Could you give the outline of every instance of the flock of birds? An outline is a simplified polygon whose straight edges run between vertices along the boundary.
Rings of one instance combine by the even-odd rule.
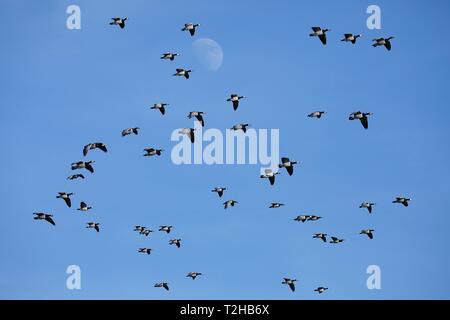
[[[349,114],[349,120],[359,120],[364,129],[368,129],[368,117],[373,113],[357,111]],[[285,168],[289,176],[293,175],[297,161],[293,161],[286,157],[281,157],[281,163],[277,166],[281,169]],[[81,160],[71,164],[71,170],[77,170],[84,169],[94,174],[93,161],[85,161]],[[107,146],[101,142],[94,142],[84,146],[82,152],[85,158],[91,150],[97,149],[108,153]],[[324,233],[315,233],[312,237],[334,244],[342,243],[344,239]],[[318,27],[312,27],[311,37],[318,37],[324,46],[327,42],[326,33],[331,30]],[[34,220],[44,220],[55,226],[53,215],[45,212],[34,212]],[[373,47],[384,46],[387,50],[391,50],[391,41],[394,37],[374,39]],[[240,102],[245,96],[232,93],[226,102],[231,102],[234,112],[238,109]],[[270,185],[274,185],[276,175],[280,173],[267,168],[260,177],[269,180]],[[58,192],[56,198],[63,199],[68,208],[72,207],[71,197],[75,193],[67,192]],[[299,215],[293,220],[298,222],[317,221],[323,217],[314,215]],[[204,118],[205,113],[200,111],[193,111],[188,114],[188,119],[195,118],[204,127],[205,123]],[[195,128],[183,128],[178,133],[187,135],[191,142],[195,143]],[[181,30],[188,31],[191,36],[195,35],[196,29],[201,25],[187,22]],[[122,137],[139,134],[140,127],[125,128],[121,133]],[[115,17],[111,20],[110,25],[116,25],[123,29],[128,18]],[[133,230],[140,234],[147,236],[154,231],[144,226],[136,225]],[[164,149],[146,148],[144,156],[160,156]],[[192,70],[177,68],[174,76],[182,76],[189,80]],[[343,41],[355,44],[360,35],[349,34],[344,34]],[[408,206],[411,198],[398,196],[391,202]],[[165,115],[167,103],[155,103],[150,109],[160,110],[160,114]],[[298,280],[285,277],[282,283],[288,285],[291,290],[295,292],[295,282]],[[173,61],[180,54],[167,52],[162,54],[161,59]],[[370,215],[376,203],[369,202],[363,202],[358,208],[367,209]],[[100,223],[91,221],[86,223],[86,228],[100,232]],[[307,117],[320,119],[325,115],[326,111],[313,111]],[[225,187],[216,187],[211,190],[221,198],[228,189]],[[359,234],[365,235],[371,240],[374,236],[374,229],[362,229]],[[232,199],[223,202],[224,210],[233,207],[239,202]],[[245,133],[249,124],[235,124],[231,129],[236,131],[241,130]],[[77,210],[85,212],[93,208],[82,200]],[[159,227],[158,231],[170,234],[173,226],[169,225],[164,225]],[[180,248],[182,239],[177,238],[169,239],[169,244]],[[168,282],[158,282],[153,287],[169,290]],[[85,179],[84,175],[80,173],[69,175],[68,180]],[[138,249],[138,253],[151,254],[152,248],[143,247]],[[203,274],[200,272],[189,272],[186,277],[194,279]],[[281,208],[285,204],[275,202],[270,204],[269,208],[274,209]],[[320,286],[314,290],[320,294],[326,291],[327,287]]]

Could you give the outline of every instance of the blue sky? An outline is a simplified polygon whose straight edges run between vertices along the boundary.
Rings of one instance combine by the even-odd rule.
[[[2,217],[0,228],[0,298],[7,299],[418,299],[450,299],[447,232],[450,221],[447,205],[449,173],[448,83],[450,45],[446,40],[448,1],[323,1],[316,3],[301,1],[24,1],[0,0],[2,41],[0,83],[1,111],[0,139],[3,152],[0,162]],[[256,128],[280,128],[280,154],[300,161],[291,178],[284,171],[273,187],[259,177],[259,165],[173,165],[170,159],[170,135],[173,129],[193,125],[185,116],[192,110],[206,111],[206,127],[224,129],[242,121]],[[103,141],[111,150],[106,154],[94,150],[87,158],[95,161],[96,172],[83,181],[67,181],[71,162],[82,159],[82,146],[92,141]],[[224,60],[220,69],[212,73],[195,54],[193,41],[202,38],[214,39],[223,49]],[[158,232],[146,238],[131,231],[135,223],[155,229],[162,224],[174,225],[173,236],[184,240],[180,249],[167,245],[171,235]],[[86,201],[95,208],[84,215],[55,198],[58,191],[76,192],[72,202]],[[81,30],[66,29],[66,7],[72,3],[81,6]],[[81,290],[66,290],[66,267],[73,264],[81,266]],[[368,30],[366,9],[371,3],[381,6],[382,30]],[[381,266],[381,290],[366,289],[366,267],[373,264]],[[368,130],[347,119],[349,113],[358,110],[373,112]],[[331,28],[327,46],[308,36],[311,25]],[[314,231],[345,237],[344,244],[333,246],[311,238]],[[372,37],[395,35],[392,52],[370,46]],[[248,96],[236,113],[225,100],[232,91]],[[31,219],[33,211],[53,212],[57,226]],[[301,224],[291,220],[301,213],[313,213],[324,217],[321,221]],[[167,150],[160,158],[143,158],[142,148],[156,146]],[[194,69],[190,81],[171,76],[178,66]],[[188,21],[202,24],[194,38],[179,30]],[[107,23],[112,16],[127,16],[129,20],[124,31]],[[363,33],[356,45],[340,42],[343,32]],[[165,117],[148,107],[161,100],[171,104]],[[390,203],[397,194],[414,198],[409,208]],[[183,53],[175,62],[159,60],[160,54],[168,50]],[[295,294],[280,282],[285,276],[299,279]],[[378,203],[372,215],[357,207],[364,199]],[[140,136],[120,137],[122,128],[140,126]],[[221,200],[209,190],[220,184],[230,189]],[[103,224],[99,234],[85,228],[85,222],[93,220]],[[322,109],[329,113],[321,120],[306,118],[309,112]],[[373,228],[377,231],[372,241],[358,234],[362,228]],[[240,203],[226,212],[220,203],[232,197]],[[152,286],[158,281],[169,281],[170,293]],[[266,208],[272,200],[287,204],[284,208],[273,210]],[[151,256],[136,253],[139,246],[155,249]],[[205,274],[193,281],[184,276],[191,270]],[[320,297],[312,290],[320,285],[331,288]]]

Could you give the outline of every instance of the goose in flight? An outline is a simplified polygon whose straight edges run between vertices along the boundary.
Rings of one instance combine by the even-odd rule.
[[[182,27],[181,31],[189,31],[190,35],[193,36],[194,36],[196,29],[196,28],[200,26],[200,24],[196,23],[185,23],[183,29]]]
[[[70,176],[66,179],[70,180],[74,180],[79,178],[83,179],[85,178],[83,174],[75,174]]]
[[[313,236],[313,238],[317,238],[322,239],[323,242],[326,242],[327,240],[326,235],[327,237],[327,234],[321,233],[315,233]]]
[[[230,98],[227,99],[228,102],[232,102],[233,108],[236,111],[238,108],[239,104],[239,100],[240,100],[246,97],[245,96],[241,96],[237,94],[232,94],[231,93]]]
[[[274,185],[275,181],[275,176],[281,173],[277,172],[274,172],[270,169],[265,169],[265,173],[262,175],[260,175],[260,178],[265,178],[269,179],[270,185]]]
[[[331,241],[328,242],[331,243],[335,244],[339,243],[341,243],[345,240],[343,239],[339,239],[338,237],[332,236],[331,237]]]
[[[192,70],[186,70],[182,68],[178,68],[177,67],[175,75],[174,73],[173,76],[183,76],[187,79],[191,78],[190,77],[190,72],[191,74]]]
[[[224,207],[224,209],[226,209],[230,207],[230,206],[233,207],[234,207],[234,205],[238,203],[238,201],[232,200],[227,200],[227,201],[223,203]]]
[[[188,136],[189,137],[191,142],[194,143],[195,141],[195,130],[197,129],[191,128],[183,128],[178,132],[180,134],[184,134]]]
[[[349,33],[348,34],[344,34],[344,38],[340,41],[348,42],[352,42],[350,43],[355,44],[357,39],[358,38],[362,36],[362,34],[352,35],[354,34]]]
[[[170,233],[172,228],[174,227],[170,226],[160,226],[159,231],[164,231],[162,232]]]
[[[408,207],[409,203],[412,199],[411,198],[399,197],[395,197],[397,198],[393,201],[391,202],[396,203],[401,203],[403,206]]]
[[[168,292],[169,290],[168,283],[164,282],[162,283],[157,283],[153,286],[159,288],[163,288],[167,290]]]
[[[87,211],[91,209],[92,209],[92,207],[87,205],[86,203],[82,201],[80,204],[80,207],[76,209],[78,210],[81,211]]]
[[[178,53],[174,53],[166,52],[167,53],[163,53],[160,59],[170,60],[173,61],[177,55],[178,57],[179,55]]]
[[[312,118],[316,118],[320,119],[322,116],[323,115],[327,113],[324,111],[315,111],[313,112],[309,114],[308,113],[308,117]]]
[[[34,220],[44,220],[48,222],[53,225],[55,225],[55,223],[52,217],[54,216],[51,214],[44,213],[40,212],[37,212],[32,214],[36,216],[34,216]]]
[[[281,164],[278,165],[279,168],[286,168],[287,171],[290,176],[292,176],[294,168],[294,165],[298,163],[296,161],[292,161],[288,158],[287,157],[283,157],[282,159],[281,157]]]
[[[146,227],[137,225],[136,227],[135,225],[133,231],[136,231],[140,233],[142,231],[146,229]]]
[[[122,136],[123,137],[129,135],[133,133],[137,136],[140,129],[139,127],[135,127],[133,128],[128,128],[123,130],[121,134]]]
[[[189,277],[193,279],[191,280],[195,280],[196,277],[202,275],[202,273],[198,272],[189,272],[186,277]]]
[[[210,191],[215,192],[220,196],[218,197],[222,197],[223,194],[226,189],[227,191],[227,188],[223,187],[216,187],[212,190]]]
[[[373,205],[374,207],[375,203],[365,202],[364,202],[358,207],[361,208],[367,208],[368,212],[371,213],[372,213]]]
[[[270,203],[272,204],[268,207],[271,208],[281,208],[279,207],[284,206],[284,204],[280,203]]]
[[[125,21],[129,19],[126,17],[123,18],[119,17],[115,17],[110,19],[113,20],[108,24],[113,25],[118,25],[122,30],[125,26]]]
[[[328,29],[323,29],[320,27],[312,27],[313,33],[310,34],[311,37],[316,36],[319,38],[323,45],[326,45],[327,41],[326,36],[326,32],[331,31]]]
[[[314,291],[319,293],[320,294],[326,291],[327,290],[329,289],[325,287],[319,287],[314,290]]]
[[[163,149],[147,148],[146,148],[143,150],[147,153],[143,155],[146,156],[152,156],[156,155],[160,156],[162,151],[164,151]]]
[[[284,278],[283,277],[284,281],[283,280],[282,284],[287,284],[291,290],[291,291],[295,292],[295,286],[294,282],[298,281],[296,279]]]
[[[93,142],[95,143],[90,143],[84,146],[83,151],[83,155],[85,156],[88,154],[89,150],[98,149],[99,149],[106,153],[108,151],[106,146],[104,143],[98,142]]]
[[[170,104],[164,103],[155,103],[151,108],[151,109],[155,109],[160,111],[163,116],[165,113],[165,107],[169,105]]]
[[[362,125],[365,129],[368,129],[368,116],[369,116],[373,114],[369,112],[367,113],[359,111],[355,112],[354,112],[349,115],[349,120],[352,120],[359,119]]]
[[[229,129],[235,131],[242,130],[245,134],[247,130],[247,127],[250,125],[248,124],[237,124],[235,125],[231,128]]]
[[[181,239],[170,239],[169,241],[169,245],[176,245],[179,249],[181,245]]]
[[[55,197],[58,198],[63,199],[68,207],[70,208],[71,206],[71,201],[70,196],[74,195],[74,193],[58,192],[58,195]]]
[[[88,228],[95,229],[98,233],[99,231],[99,227],[100,223],[92,222],[88,222],[86,228]]]
[[[139,248],[138,251],[140,253],[147,253],[145,254],[150,255],[152,250],[151,248]]]
[[[392,36],[385,39],[386,38],[381,38],[373,39],[374,43],[371,45],[374,47],[381,46],[385,46],[385,47],[389,52],[391,49],[391,44],[390,40],[394,39],[394,37]]]
[[[146,236],[147,236],[154,231],[149,229],[148,229],[144,227],[145,228],[138,233]]]
[[[94,169],[92,165],[95,161],[88,161],[86,162],[82,161],[78,161],[71,164],[71,169],[74,170],[79,169],[83,169],[83,168],[89,171],[89,172],[94,173]]]
[[[311,216],[305,215],[300,215],[298,216],[293,220],[296,221],[305,223],[304,222],[310,219],[308,218]]]
[[[199,111],[191,111],[190,113],[189,111],[188,117],[190,120],[193,116],[194,117],[200,122],[202,127],[204,127],[204,120],[203,115],[206,113]]]
[[[373,232],[376,230],[370,229],[364,229],[362,230],[361,230],[360,234],[364,234],[368,236],[370,238],[368,239],[373,239]]]
[[[321,216],[309,215],[308,217],[308,221],[316,221],[322,218]]]

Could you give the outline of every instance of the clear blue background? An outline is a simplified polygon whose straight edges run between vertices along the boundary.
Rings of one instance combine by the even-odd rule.
[[[449,43],[447,38],[449,1],[375,1],[382,9],[382,30],[368,30],[366,25],[368,1],[178,1],[0,1],[0,54],[1,156],[0,298],[89,299],[102,298],[149,299],[385,299],[450,299],[448,233],[450,219],[447,200],[449,193]],[[172,129],[193,125],[185,116],[192,110],[205,110],[207,127],[226,129],[239,122],[249,122],[256,128],[280,128],[281,154],[301,161],[291,178],[284,171],[273,187],[259,177],[259,165],[174,166],[170,160]],[[94,151],[86,158],[96,160],[95,173],[83,181],[67,181],[71,162],[82,158],[82,146],[93,141],[105,141],[111,152]],[[197,38],[211,38],[223,47],[224,63],[217,72],[208,71],[195,57],[192,43]],[[82,290],[66,290],[66,267],[74,263],[82,267]],[[95,208],[88,213],[80,213],[55,197],[58,191],[75,191],[74,208],[83,199]],[[82,30],[66,29],[66,6],[75,3],[81,7]],[[366,289],[366,268],[374,263],[382,269],[382,290]],[[136,223],[156,229],[161,223],[174,225],[173,234],[156,233],[144,238],[131,230]],[[358,110],[373,112],[369,130],[347,119],[349,113]],[[309,38],[310,26],[330,27],[329,42],[324,48],[317,38]],[[327,245],[311,236],[316,231],[345,237],[342,245]],[[392,52],[371,47],[371,38],[394,35]],[[236,113],[225,100],[232,91],[248,96]],[[53,212],[57,226],[31,219],[34,211]],[[301,224],[291,220],[301,213],[313,213],[325,217],[321,221]],[[152,145],[168,150],[159,158],[144,158],[142,149]],[[170,76],[179,65],[194,69],[190,81]],[[179,30],[188,20],[202,24],[194,38]],[[346,32],[365,34],[355,46],[339,41]],[[125,30],[108,24],[110,16],[129,16]],[[159,100],[170,103],[166,117],[148,107]],[[413,197],[410,208],[390,203],[397,194]],[[284,276],[298,278],[297,291],[293,294],[281,281]],[[174,51],[184,54],[173,62],[159,60],[161,52]],[[120,137],[121,129],[134,126],[142,127],[139,136]],[[366,199],[377,203],[372,216],[357,206]],[[209,190],[220,184],[230,188],[222,200]],[[318,108],[329,112],[322,120],[310,119],[305,116]],[[85,229],[85,221],[100,221],[101,233]],[[220,203],[232,197],[240,203],[226,212]],[[374,241],[357,233],[363,228],[372,228],[376,231]],[[184,239],[180,249],[167,245],[171,236]],[[191,270],[205,273],[194,282],[184,276]],[[152,286],[158,281],[169,281],[170,292]],[[272,200],[287,204],[277,211],[267,208]],[[153,247],[151,256],[137,254],[138,247]],[[318,286],[328,286],[331,290],[320,296],[312,290]]]

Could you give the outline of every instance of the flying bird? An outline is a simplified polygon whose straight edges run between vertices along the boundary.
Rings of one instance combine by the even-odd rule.
[[[391,202],[396,203],[401,203],[403,206],[408,207],[409,203],[412,199],[411,198],[399,197],[395,197],[397,198],[393,201]]]
[[[284,206],[284,204],[280,203],[270,203],[272,204],[268,207],[271,208],[281,208],[279,207]]]
[[[152,250],[151,248],[139,248],[138,251],[140,253],[147,253],[145,254],[150,255]]]
[[[118,25],[122,30],[125,26],[125,21],[129,19],[126,17],[122,18],[118,17],[111,18],[112,21],[108,24],[113,25]]]
[[[309,215],[308,217],[308,221],[316,221],[322,218],[321,216]]]
[[[339,243],[341,243],[345,240],[343,239],[339,239],[338,237],[332,236],[331,237],[331,241],[328,242],[331,243],[335,244]]]
[[[181,245],[181,239],[173,239],[169,240],[169,245],[176,245],[179,249]]]
[[[191,74],[192,70],[186,70],[182,68],[178,68],[177,67],[175,75],[174,73],[173,76],[183,76],[187,79],[191,78],[190,77],[190,72]]]
[[[133,128],[128,128],[123,130],[121,134],[122,136],[123,137],[129,135],[133,133],[137,136],[140,129],[139,127],[135,127]]]
[[[358,38],[362,36],[361,34],[354,35],[350,33],[346,34],[344,34],[344,38],[340,41],[348,42],[352,42],[350,43],[355,44],[357,39]]]
[[[223,194],[226,189],[227,191],[227,188],[223,187],[216,187],[212,190],[210,191],[215,192],[220,196],[218,197],[222,197]]]
[[[139,225],[135,226],[134,227],[133,231],[141,232],[141,231],[146,229],[146,227],[142,226],[137,226]]]
[[[165,107],[169,105],[170,104],[164,103],[156,103],[150,108],[152,109],[159,110],[163,116],[165,113]]]
[[[316,36],[319,38],[323,45],[326,45],[327,41],[326,36],[326,32],[331,31],[328,29],[323,29],[320,27],[312,27],[313,33],[310,34],[311,37]]]
[[[89,171],[89,172],[94,173],[94,169],[92,165],[95,161],[88,161],[86,162],[82,161],[78,161],[71,164],[71,169],[74,170],[79,169],[83,169],[83,168]]]
[[[359,119],[362,125],[365,129],[368,129],[368,116],[369,116],[373,114],[369,112],[367,113],[359,111],[355,112],[354,112],[349,115],[349,120],[352,120]]]
[[[188,136],[189,137],[191,142],[194,143],[195,141],[195,130],[197,129],[191,128],[183,128],[178,132],[180,134],[184,134]]]
[[[204,120],[203,115],[206,113],[199,111],[191,111],[190,113],[189,111],[188,117],[190,120],[193,116],[194,117],[200,122],[202,127],[204,127]]]
[[[174,227],[170,226],[160,226],[159,231],[164,231],[162,232],[170,233],[172,228]]]
[[[167,290],[168,292],[169,290],[168,283],[164,282],[162,283],[157,283],[153,286],[156,287],[161,288],[161,287]]]
[[[314,290],[314,291],[319,293],[320,294],[326,291],[327,290],[329,289],[325,287],[319,287]]]
[[[371,213],[372,213],[373,207],[375,204],[376,203],[364,202],[358,207],[361,208],[367,208],[368,212]]]
[[[363,229],[360,233],[360,234],[364,234],[368,236],[370,238],[368,239],[373,239],[373,232],[376,230],[370,229]]]
[[[68,207],[70,208],[71,206],[71,201],[70,196],[74,194],[75,193],[58,192],[58,195],[55,197],[58,198],[63,199]]]
[[[202,273],[198,272],[189,272],[186,277],[189,277],[193,279],[191,280],[195,280],[196,277],[202,275]]]
[[[231,128],[229,129],[235,131],[242,130],[245,134],[247,130],[247,127],[250,125],[248,124],[237,124],[235,125]]]
[[[37,212],[32,214],[36,216],[34,216],[34,220],[44,220],[48,222],[53,225],[55,225],[55,223],[52,217],[54,216],[51,214],[44,213],[40,212]]]
[[[88,228],[95,229],[98,233],[100,229],[99,228],[100,223],[92,222],[88,222],[86,228]]]
[[[163,53],[160,59],[170,60],[173,61],[177,55],[178,57],[179,55],[178,53],[174,53],[166,52],[167,53]]]
[[[145,228],[139,232],[141,234],[147,236],[152,232],[154,231],[146,228]]]
[[[291,291],[295,292],[295,286],[294,282],[298,281],[296,279],[284,278],[283,277],[284,281],[283,280],[282,284],[286,284],[290,286]]]
[[[89,150],[98,149],[99,149],[106,153],[108,151],[106,146],[104,143],[98,142],[93,142],[95,143],[90,143],[84,146],[83,151],[83,155],[85,156],[88,154]]]
[[[301,215],[297,216],[294,220],[294,221],[303,222],[303,223],[308,220],[310,216],[306,215]]]
[[[196,23],[185,23],[183,29],[182,27],[181,31],[189,31],[190,35],[193,36],[194,36],[196,29],[196,28],[200,26],[200,24]]]
[[[227,201],[223,203],[224,207],[224,209],[226,209],[231,206],[231,207],[235,207],[233,206],[238,203],[238,201],[232,200],[227,200]]]
[[[143,150],[147,153],[143,155],[146,156],[152,156],[156,155],[160,156],[162,152],[163,151],[164,151],[163,149],[147,148],[146,148]]]
[[[66,179],[70,180],[74,180],[79,178],[84,179],[85,179],[84,175],[82,174],[75,174],[70,176]]]
[[[313,112],[309,114],[308,113],[308,117],[313,118],[317,118],[319,119],[325,114],[327,113],[324,111],[315,111]]]
[[[279,172],[274,172],[270,169],[265,169],[264,174],[259,176],[261,177],[259,178],[267,178],[269,180],[270,184],[270,185],[274,185],[275,181],[275,176],[279,174]]]
[[[86,203],[82,201],[80,204],[80,207],[76,209],[78,210],[81,211],[87,211],[91,209],[92,209],[92,207],[87,205]]]
[[[327,234],[321,233],[315,233],[313,236],[313,238],[317,238],[322,239],[323,242],[326,242],[327,240],[326,235],[327,237]]]
[[[239,100],[240,100],[246,97],[245,96],[241,96],[237,94],[232,94],[231,93],[230,98],[227,99],[228,102],[232,102],[233,108],[236,111],[238,108],[239,104]]]
[[[282,159],[281,157],[281,164],[278,165],[279,168],[286,168],[287,171],[290,176],[292,176],[294,168],[294,165],[298,163],[296,161],[292,161],[288,158],[287,157],[283,157]]]
[[[391,37],[385,38],[379,38],[373,39],[374,43],[371,45],[374,47],[381,46],[385,46],[385,47],[389,52],[391,49],[391,43],[390,41],[395,38],[392,35]]]

